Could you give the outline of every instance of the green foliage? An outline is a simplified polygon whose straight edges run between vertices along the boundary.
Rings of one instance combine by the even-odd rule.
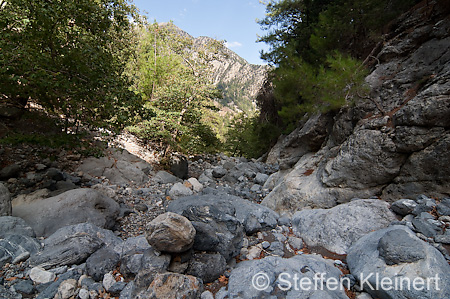
[[[220,143],[212,126],[215,108],[213,100],[222,96],[209,79],[208,73],[210,69],[209,62],[214,54],[214,48],[222,45],[219,43],[202,47],[194,44],[192,39],[182,36],[171,23],[162,25],[156,23],[139,29],[139,41],[135,58],[128,63],[128,72],[135,80],[136,84],[134,88],[145,100],[144,111],[143,115],[136,124],[127,129],[141,138],[167,144],[169,148],[191,153],[217,150]]]
[[[10,101],[26,101],[30,99],[44,106],[48,111],[63,115],[74,122],[78,120],[98,126],[116,127],[126,122],[139,106],[139,98],[129,89],[130,83],[127,77],[123,74],[125,62],[132,49],[131,24],[130,18],[138,19],[136,9],[125,0],[85,0],[45,1],[9,0],[0,2],[0,28],[1,32],[0,47],[0,73],[1,97]]]
[[[364,59],[381,39],[382,28],[391,20],[414,4],[415,0],[321,0],[317,1],[305,0],[268,0],[266,4],[266,17],[258,22],[268,33],[259,39],[272,47],[261,57],[276,67],[271,75],[273,83],[276,106],[285,129],[288,132],[295,128],[299,119],[307,112],[324,112],[336,110],[345,105],[350,105],[362,97],[366,97],[368,91],[364,83],[364,77],[367,73],[364,66],[356,59]]]
[[[225,153],[232,156],[243,156],[247,158],[258,158],[263,155],[281,133],[278,127],[268,122],[260,122],[258,115],[250,116],[243,114],[239,114],[233,118],[230,125],[227,133],[225,137],[227,141],[224,148]]]
[[[336,110],[343,106],[354,104],[357,99],[367,95],[368,89],[364,81],[367,71],[358,60],[348,57],[337,52],[333,55],[328,55],[324,64],[318,69],[298,58],[293,59],[296,63],[292,68],[278,68],[275,72],[275,78],[272,80],[275,87],[275,96],[283,99],[281,108],[279,114],[287,128],[287,131],[294,129],[297,122],[306,112],[325,112]]]

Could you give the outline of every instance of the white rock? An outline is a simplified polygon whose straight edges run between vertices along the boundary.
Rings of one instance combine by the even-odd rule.
[[[78,292],[78,297],[81,299],[89,299],[90,297],[89,291],[85,289],[80,289],[79,294]]]
[[[259,258],[262,250],[262,245],[260,244],[256,244],[258,245],[253,246],[248,249],[247,259],[251,260]]]
[[[192,186],[194,191],[197,192],[201,192],[203,189],[204,188],[202,184],[195,178],[189,178],[188,181]]]
[[[104,275],[103,282],[103,287],[107,290],[109,290],[116,282],[115,278],[114,277],[111,273],[107,273]]]
[[[30,274],[30,279],[34,282],[38,284],[42,284],[54,281],[56,277],[56,275],[54,273],[47,271],[44,269],[40,267],[35,267],[31,269]]]
[[[58,291],[55,297],[55,299],[68,299],[76,295],[77,287],[77,281],[73,279],[69,279],[64,281],[59,285]]]
[[[201,295],[201,299],[214,299],[214,296],[210,291],[206,290],[208,291],[204,291]]]

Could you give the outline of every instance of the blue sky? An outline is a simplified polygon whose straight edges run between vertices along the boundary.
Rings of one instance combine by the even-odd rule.
[[[166,22],[173,21],[175,25],[195,37],[202,36],[208,36],[216,39],[228,41],[226,46],[235,52],[249,62],[255,64],[264,64],[264,61],[260,60],[259,53],[262,49],[267,50],[267,46],[263,43],[256,43],[257,35],[265,35],[255,20],[264,18],[265,6],[259,3],[259,0],[151,0],[134,0],[134,4],[140,9],[141,13],[147,16],[149,21]]]

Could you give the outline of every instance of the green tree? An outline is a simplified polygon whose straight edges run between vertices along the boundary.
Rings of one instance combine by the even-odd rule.
[[[139,21],[136,8],[125,0],[51,0],[47,1],[31,0],[9,0],[0,2],[0,28],[1,32],[0,45],[0,80],[2,100],[23,103],[30,99],[44,106],[48,111],[64,115],[66,120],[76,123],[78,120],[98,126],[116,127],[126,122],[139,106],[139,98],[130,89],[131,83],[124,74],[125,63],[132,50],[131,38],[132,20]]]
[[[391,20],[410,7],[417,1],[413,0],[321,0],[317,1],[307,0],[269,0],[266,4],[266,17],[258,22],[268,33],[258,40],[271,45],[269,52],[262,53],[262,57],[275,67],[271,75],[276,105],[287,132],[295,128],[297,122],[307,111],[334,111],[345,105],[353,104],[359,98],[366,98],[368,91],[364,83],[364,77],[367,72],[364,63],[357,59],[365,59],[377,43],[382,40],[382,29]]]
[[[173,24],[159,24],[155,23],[139,29],[139,41],[137,54],[128,67],[129,74],[135,78],[135,89],[145,100],[145,113],[141,120],[128,130],[148,140],[158,141],[166,145],[166,153],[173,149],[192,153],[197,152],[210,151],[219,147],[219,141],[212,125],[217,118],[214,114],[215,107],[213,100],[220,97],[220,93],[210,80],[208,75],[210,70],[209,62],[214,56],[214,48],[221,44],[201,46],[193,44],[193,39],[183,35]]]

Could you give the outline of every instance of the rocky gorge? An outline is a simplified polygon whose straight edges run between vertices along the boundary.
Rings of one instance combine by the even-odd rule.
[[[250,160],[221,155],[203,155],[173,163],[170,172],[161,169],[154,161],[154,153],[140,147],[130,135],[119,138],[118,146],[105,149],[102,157],[83,157],[66,152],[50,153],[56,160],[42,159],[34,147],[0,149],[2,155],[14,155],[15,160],[0,169],[0,298],[278,298],[450,298],[450,235],[447,229],[450,224],[449,124],[450,116],[450,36],[449,7],[444,2],[428,1],[401,17],[394,26],[395,30],[373,56],[373,70],[366,80],[372,87],[371,99],[343,109],[337,114],[317,114],[303,120],[293,133],[280,139],[264,160]]]

